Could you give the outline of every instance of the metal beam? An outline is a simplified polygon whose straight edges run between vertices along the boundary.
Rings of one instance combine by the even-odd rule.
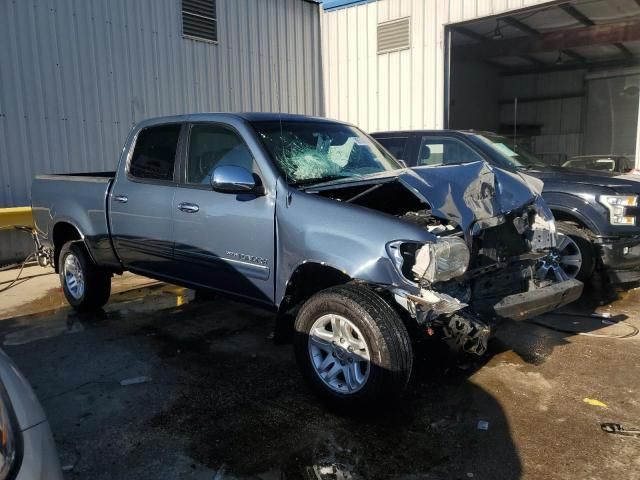
[[[561,50],[561,53],[571,58],[576,61],[584,63],[588,60],[583,56],[571,50],[565,49],[566,50]]]
[[[520,58],[522,58],[528,61],[529,63],[540,66],[544,66],[548,64],[532,56],[528,55],[521,55]]]
[[[458,27],[454,26],[450,29],[480,43],[483,43],[489,41],[489,39],[482,35],[475,32],[464,27]]]
[[[640,60],[633,58],[628,59],[620,59],[611,61],[593,62],[586,63],[574,62],[559,64],[549,64],[544,67],[505,67],[500,71],[500,75],[505,76],[524,75],[526,74],[578,70],[586,70],[590,71],[613,68],[624,67],[635,67],[640,66]]]
[[[519,30],[528,35],[534,36],[538,36],[542,33],[534,28],[526,24],[515,18],[507,16],[502,19],[505,23]],[[561,53],[577,61],[584,62],[587,60],[584,57],[575,52],[571,50],[566,49],[561,51]],[[536,61],[532,63],[546,64],[534,58],[532,58]],[[527,59],[531,59],[532,57],[526,55]]]
[[[626,57],[633,57],[633,53],[624,45],[621,43],[615,43],[614,46]]]
[[[491,44],[493,41],[482,35],[475,32],[464,27],[451,27],[452,30],[457,32],[482,44]],[[532,64],[542,66],[547,64],[529,55],[521,55],[520,57]],[[491,61],[485,60],[486,62],[499,69],[504,68],[504,65]]]
[[[519,30],[528,35],[537,36],[541,33],[534,28],[512,17],[509,16],[501,18],[503,22]]]
[[[570,98],[583,98],[586,94],[583,92],[577,92],[575,93],[566,94],[558,95],[547,96],[531,97],[518,97],[518,103],[531,103],[547,101],[552,100],[562,100]],[[509,99],[501,99],[497,102],[501,105],[514,103],[514,99],[513,98]]]
[[[466,59],[489,58],[526,55],[538,52],[551,52],[565,50],[576,47],[580,47],[640,41],[640,19],[634,19],[620,22],[567,29],[542,33],[537,36],[526,36],[480,43],[476,45],[469,45],[454,48],[454,54],[457,59]]]
[[[558,7],[579,22],[585,26],[593,26],[594,22],[589,18],[573,6],[569,4],[562,4]]]

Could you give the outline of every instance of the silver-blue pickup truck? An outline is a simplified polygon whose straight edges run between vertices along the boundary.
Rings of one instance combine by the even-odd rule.
[[[281,338],[291,338],[302,374],[322,397],[341,407],[354,407],[401,394],[408,381],[412,367],[412,345],[429,337],[440,337],[456,349],[484,354],[494,321],[505,318],[520,320],[555,309],[580,297],[583,285],[577,280],[558,281],[536,279],[535,263],[555,245],[554,219],[540,196],[541,181],[479,162],[418,171],[405,168],[374,140],[350,124],[299,115],[248,113],[244,114],[195,114],[146,120],[134,127],[125,143],[116,172],[36,176],[32,186],[32,201],[36,230],[42,251],[59,273],[66,299],[77,309],[99,308],[109,300],[111,275],[128,271],[199,290],[214,290],[263,306],[276,312],[276,331]]]

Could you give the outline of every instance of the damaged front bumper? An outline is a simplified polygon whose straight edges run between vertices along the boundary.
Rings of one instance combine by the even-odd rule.
[[[468,308],[468,304],[447,294],[426,289],[421,289],[419,293],[412,294],[396,288],[393,293],[397,303],[407,310],[410,314],[425,331],[432,335],[434,327],[439,329],[443,339],[454,351],[463,351],[481,356],[487,351],[488,341],[492,332],[490,325],[479,318],[477,314]]]
[[[443,339],[454,349],[480,355],[485,353],[492,331],[492,321],[503,319],[523,320],[549,312],[577,300],[582,295],[583,285],[579,280],[572,279],[500,298],[478,300],[467,303],[444,293],[424,289],[418,294],[395,289],[393,293],[397,303],[407,310],[425,330],[431,332],[434,327],[441,329]]]
[[[472,303],[473,310],[484,316],[489,316],[502,319],[523,320],[543,314],[568,304],[578,299],[582,295],[583,285],[579,280],[571,279],[544,287],[533,289],[526,292],[510,295],[498,300],[483,299]]]
[[[620,237],[600,239],[596,243],[598,247],[603,267],[606,272],[611,283],[618,284],[640,281],[640,236],[636,236],[627,237]]]

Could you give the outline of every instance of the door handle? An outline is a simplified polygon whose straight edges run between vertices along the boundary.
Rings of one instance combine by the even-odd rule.
[[[199,211],[199,206],[195,204],[183,202],[178,205],[178,209],[184,212],[189,213],[195,213]]]
[[[113,197],[115,201],[117,201],[123,203],[127,203],[128,201],[128,197],[124,195],[117,195]]]

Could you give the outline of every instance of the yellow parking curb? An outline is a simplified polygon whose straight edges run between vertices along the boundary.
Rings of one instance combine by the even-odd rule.
[[[31,207],[14,207],[12,208],[0,208],[0,229],[10,228],[14,226],[24,226],[33,227],[34,224],[33,219],[32,211]]]

